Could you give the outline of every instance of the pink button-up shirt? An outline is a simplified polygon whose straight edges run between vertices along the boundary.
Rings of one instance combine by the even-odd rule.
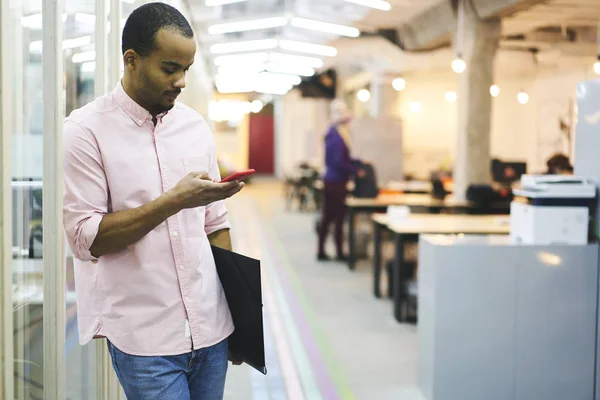
[[[136,208],[155,199],[178,183],[188,173],[194,171],[208,172],[212,179],[219,179],[214,138],[202,117],[191,109],[181,104],[159,117],[155,127],[150,113],[132,100],[119,83],[112,92],[73,112],[64,123],[64,228],[75,258],[75,275],[80,343],[85,344],[94,337],[105,336],[124,353],[147,356],[182,354],[219,343],[233,332],[233,323],[217,272],[207,235],[229,227],[226,208],[223,202],[216,202],[204,207],[184,210],[169,218],[136,243],[119,252],[105,255],[96,260],[90,255],[90,248],[97,234],[100,222],[107,213]]]

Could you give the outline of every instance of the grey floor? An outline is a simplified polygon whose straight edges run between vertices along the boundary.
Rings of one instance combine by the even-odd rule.
[[[315,214],[310,212],[286,211],[281,185],[273,181],[260,181],[246,187],[242,193],[229,201],[236,251],[262,259],[265,325],[268,331],[266,338],[268,367],[274,369],[265,377],[253,371],[248,366],[231,367],[226,388],[226,399],[389,399],[412,400],[423,399],[417,388],[417,343],[416,326],[399,324],[393,318],[390,300],[376,300],[371,293],[372,280],[370,262],[364,261],[351,273],[343,263],[320,263],[315,260],[316,236],[314,232]]]

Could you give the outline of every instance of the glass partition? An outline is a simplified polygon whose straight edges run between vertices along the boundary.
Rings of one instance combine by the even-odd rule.
[[[11,66],[7,72],[11,75],[9,91],[13,105],[12,114],[9,119],[12,138],[12,224],[12,282],[14,382],[15,399],[43,399],[43,269],[42,246],[42,163],[43,159],[42,142],[43,83],[42,60],[42,0],[10,1],[10,35],[13,46],[9,48]]]

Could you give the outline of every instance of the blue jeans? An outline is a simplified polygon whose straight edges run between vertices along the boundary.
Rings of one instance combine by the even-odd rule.
[[[115,372],[123,388],[128,400],[222,400],[228,363],[228,344],[227,340],[210,347],[175,356],[135,356],[124,353],[107,340],[109,350]]]

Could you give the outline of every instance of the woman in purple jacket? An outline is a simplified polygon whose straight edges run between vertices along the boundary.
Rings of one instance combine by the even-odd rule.
[[[343,223],[346,210],[345,201],[347,194],[347,186],[349,179],[355,175],[364,176],[364,171],[360,169],[360,161],[351,159],[349,145],[349,124],[351,116],[343,100],[336,99],[331,104],[331,115],[333,122],[325,137],[325,161],[326,171],[323,178],[324,185],[322,215],[319,227],[319,237],[318,260],[327,261],[331,259],[325,252],[325,244],[331,223],[335,223],[335,241],[337,253],[337,260],[342,261],[346,259],[343,250]]]

